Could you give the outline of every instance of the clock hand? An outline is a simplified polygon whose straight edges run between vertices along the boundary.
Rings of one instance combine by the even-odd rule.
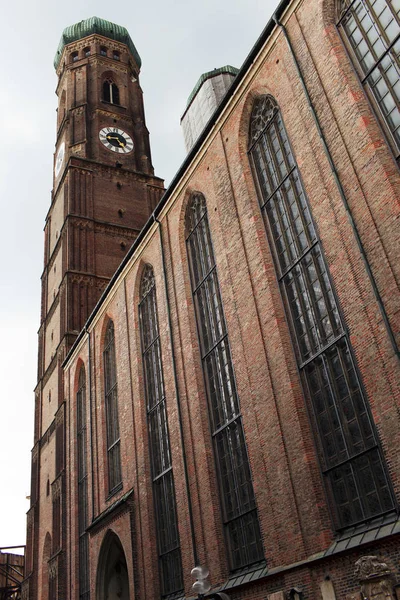
[[[108,140],[113,139],[117,140],[120,146],[123,147],[126,145],[124,144],[123,144],[117,136],[115,136],[107,135],[106,137]]]

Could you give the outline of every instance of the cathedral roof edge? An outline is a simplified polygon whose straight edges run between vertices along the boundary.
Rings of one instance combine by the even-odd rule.
[[[183,162],[152,213],[140,232],[109,282],[103,293],[98,301],[75,342],[61,365],[65,367],[73,354],[75,349],[86,332],[109,293],[126,264],[130,261],[137,248],[152,225],[157,221],[160,214],[167,201],[172,194],[212,128],[242,80],[250,68],[259,52],[269,38],[276,26],[274,19],[272,17],[267,24],[248,55],[224,97],[195,143]],[[285,10],[290,4],[292,0],[281,0],[275,12],[276,17],[280,17]]]

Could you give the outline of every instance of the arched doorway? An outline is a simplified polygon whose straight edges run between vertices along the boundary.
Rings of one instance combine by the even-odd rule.
[[[101,548],[98,565],[97,576],[97,589],[96,600],[129,600],[129,582],[126,559],[124,551],[120,541],[117,535],[109,530],[105,537]]]

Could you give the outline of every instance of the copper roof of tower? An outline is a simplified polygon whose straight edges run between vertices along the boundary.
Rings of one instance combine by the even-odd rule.
[[[231,74],[236,76],[239,71],[240,70],[230,65],[223,66],[225,67],[216,68],[213,70],[202,74],[194,87],[188,98],[186,106],[188,108],[191,103],[199,90],[205,81],[220,74],[227,73]]]
[[[141,59],[126,28],[106,20],[96,17],[92,17],[81,21],[64,29],[57,50],[54,61],[54,66],[57,70],[64,47],[68,44],[93,34],[98,34],[103,36],[126,44],[131,52],[139,68],[141,65]]]

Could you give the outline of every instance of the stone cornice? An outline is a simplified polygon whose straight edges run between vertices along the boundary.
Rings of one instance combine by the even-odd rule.
[[[41,451],[46,444],[48,444],[55,431],[55,421],[53,418],[53,420],[47,429],[42,436],[39,441],[39,445]]]
[[[133,124],[134,121],[131,115],[126,113],[126,114],[122,111],[118,112],[111,110],[107,110],[104,108],[95,108],[91,113],[89,118],[92,120],[98,115],[109,117],[117,118]],[[105,103],[104,105],[112,107],[112,104]],[[125,109],[125,107],[119,107]]]
[[[60,286],[44,318],[41,325],[48,322],[50,320],[59,304],[60,297],[60,290],[61,284]]]
[[[56,427],[62,423],[64,422],[65,414],[65,401],[63,401],[60,405],[56,413],[55,414],[55,421]]]
[[[109,69],[109,70],[122,72],[126,74],[128,73],[130,69],[128,64],[105,57],[99,57],[99,55],[95,55],[95,57],[91,59],[91,64],[103,66]],[[103,46],[108,46],[105,42]],[[124,50],[120,50],[121,52]]]
[[[65,53],[82,50],[86,47],[96,43],[98,41],[104,46],[112,50],[116,50],[122,53],[126,53],[130,59],[128,63],[119,62],[119,64],[131,69],[140,70],[139,66],[134,61],[131,66],[132,55],[130,50],[127,45],[119,41],[108,38],[96,33],[93,33],[88,36],[65,45],[56,72],[60,79],[61,79],[67,70],[72,70],[76,67],[77,63],[65,63],[64,60]],[[82,58],[78,63],[91,63],[100,60],[102,64],[115,66],[116,61],[114,59],[105,57],[96,58],[102,56],[98,54],[92,54],[88,57]]]
[[[121,517],[125,513],[131,509],[133,500],[133,488],[132,488],[108,507],[94,519],[87,529],[91,536],[95,534],[98,531],[108,526],[113,522]]]
[[[43,387],[43,389],[49,380],[57,365],[57,353],[55,353],[52,360],[50,362],[41,379],[41,382]]]

